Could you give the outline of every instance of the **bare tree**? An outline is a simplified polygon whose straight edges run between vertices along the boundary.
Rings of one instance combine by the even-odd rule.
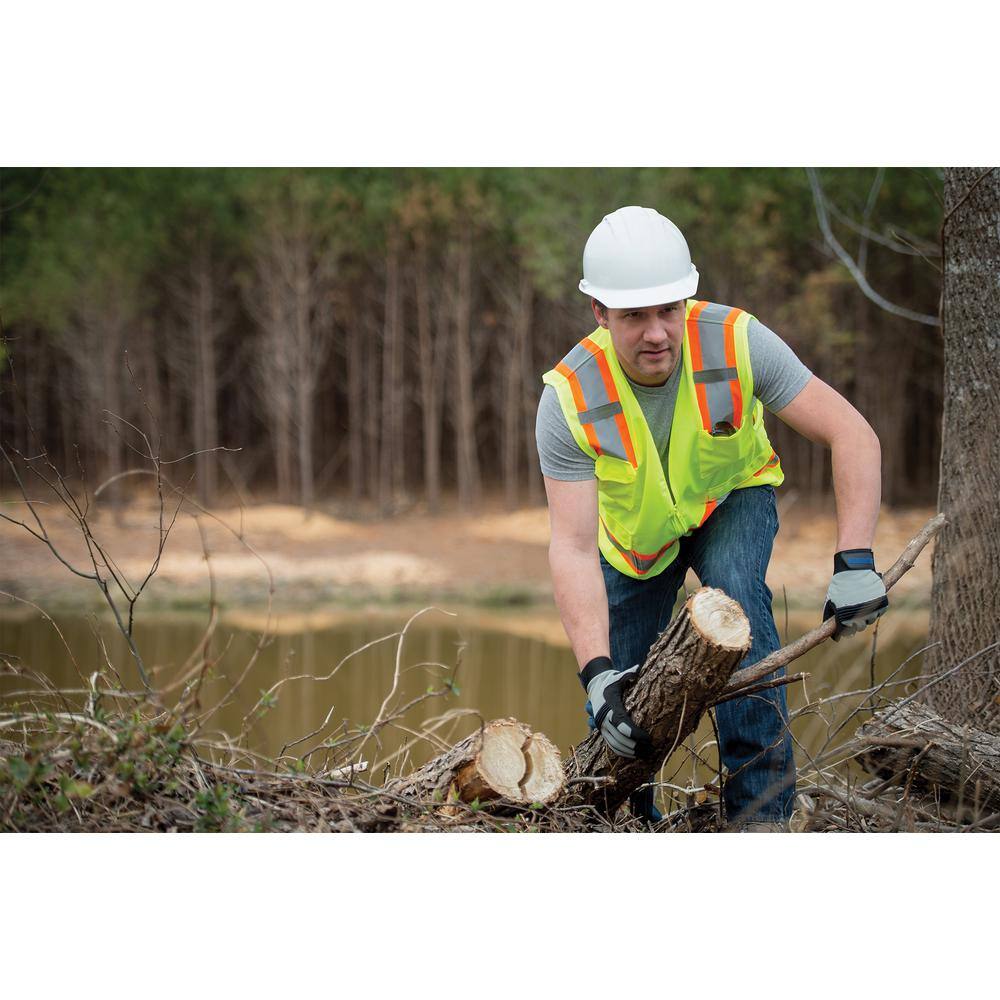
[[[431,287],[432,280],[428,248],[429,238],[425,228],[419,228],[414,231],[415,252],[414,259],[415,265],[414,276],[417,326],[417,362],[420,391],[424,483],[429,511],[433,513],[439,509],[441,491],[440,459],[442,386],[441,374],[444,366],[447,338],[439,328],[436,332],[432,324]]]
[[[331,346],[331,283],[336,270],[337,258],[327,226],[317,214],[316,199],[322,194],[303,177],[300,184],[290,181],[287,192],[271,192],[272,197],[262,205],[261,224],[251,248],[255,279],[244,284],[245,300],[260,329],[262,338],[254,360],[257,390],[270,416],[275,452],[279,496],[290,499],[293,449],[297,457],[300,503],[309,506],[314,500],[313,434],[317,385]]]
[[[472,262],[473,254],[471,221],[463,218],[458,224],[457,242],[453,249],[456,276],[453,297],[453,319],[455,390],[455,409],[453,415],[453,426],[455,437],[458,495],[460,508],[468,511],[478,503],[481,487],[477,445],[477,427],[474,388],[474,363],[472,317]]]
[[[218,396],[220,387],[219,366],[219,344],[232,316],[231,301],[225,277],[220,271],[211,240],[203,231],[193,233],[184,273],[168,283],[184,323],[190,350],[170,352],[171,363],[178,371],[191,400],[192,444],[196,453],[196,489],[202,503],[208,505],[213,502],[217,487],[217,461],[211,453],[219,444]],[[161,412],[160,407],[154,407],[154,412]]]
[[[391,510],[402,488],[405,454],[404,426],[405,388],[403,379],[404,333],[402,317],[403,285],[401,275],[401,235],[397,226],[392,226],[386,242],[382,372],[382,413],[378,505],[383,513]]]

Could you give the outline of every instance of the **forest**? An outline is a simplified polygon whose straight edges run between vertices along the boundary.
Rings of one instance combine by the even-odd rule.
[[[154,413],[166,457],[194,456],[180,465],[202,503],[223,493],[309,505],[341,499],[377,517],[415,507],[433,512],[446,502],[473,511],[484,494],[499,495],[512,507],[542,500],[533,428],[542,374],[594,325],[577,286],[585,238],[605,213],[625,204],[652,205],[682,227],[701,275],[698,297],[740,306],[781,335],[813,371],[848,397],[876,428],[883,450],[883,500],[891,506],[933,502],[936,492],[942,401],[942,345],[938,323],[943,173],[933,169],[486,169],[4,169],[0,175],[0,296],[5,362],[0,380],[0,423],[5,441],[27,453],[42,445],[63,468],[101,482],[128,469],[128,422]],[[830,490],[829,464],[822,450],[769,418],[790,486],[809,496]],[[108,500],[132,487],[126,479],[114,481]],[[11,488],[9,469],[2,468],[0,490]]]
[[[457,170],[11,170],[3,173],[3,456],[8,586],[19,589],[29,556],[12,527],[103,596],[120,651],[114,658],[95,615],[77,649],[100,647],[84,670],[57,622],[27,594],[3,593],[25,610],[5,626],[26,652],[0,655],[11,690],[0,724],[23,741],[0,739],[0,829],[519,830],[730,829],[721,796],[729,776],[703,752],[718,743],[713,709],[779,685],[794,688],[799,778],[791,831],[1000,829],[996,609],[998,438],[980,431],[996,424],[995,314],[1000,173],[996,168],[829,170]],[[518,685],[504,681],[493,721],[460,702],[431,717],[430,701],[461,697],[456,677],[464,646],[417,661],[432,683],[412,689],[404,651],[426,606],[395,631],[363,641],[327,671],[262,660],[290,606],[274,611],[275,576],[248,537],[243,516],[261,501],[346,512],[341,522],[317,511],[308,534],[268,543],[286,585],[303,566],[320,577],[391,554],[356,525],[359,513],[390,526],[417,509],[409,531],[429,532],[427,514],[496,500],[542,512],[533,436],[540,375],[586,331],[587,303],[577,290],[580,248],[601,213],[626,202],[658,206],[684,229],[703,279],[699,296],[746,307],[785,338],[813,370],[849,397],[874,425],[881,442],[885,503],[939,509],[907,543],[880,562],[885,589],[892,589],[934,542],[926,643],[877,670],[878,627],[838,665],[817,658],[780,673],[834,635],[833,617],[791,640],[784,592],[784,646],[748,667],[751,627],[738,602],[708,586],[691,593],[651,647],[627,705],[648,728],[660,779],[650,781],[650,761],[614,757],[596,732],[555,740],[528,723],[557,701],[518,652],[472,674],[473,686],[510,666],[531,696],[512,717]],[[179,493],[196,528],[194,568],[210,585],[185,597],[208,622],[186,656],[169,653],[136,627],[136,606],[152,576],[177,571],[166,493]],[[312,691],[360,653],[394,641],[387,694],[359,720]],[[270,578],[264,619],[224,618],[240,601],[217,590],[216,572],[235,565],[199,517],[243,546]],[[827,455],[777,424],[772,433],[794,491],[817,497],[830,489]],[[320,718],[281,738],[276,754],[253,741],[294,687]],[[135,471],[153,478],[133,508],[155,544],[146,570],[120,556]],[[454,580],[469,594],[469,519],[447,517]],[[658,788],[665,817],[618,816],[621,805],[641,788]],[[496,536],[479,550],[482,571],[494,576],[515,546]],[[51,625],[63,648],[48,656],[20,626],[31,617],[36,636]],[[209,509],[233,493],[241,505],[238,528]],[[80,686],[60,687],[47,671],[68,657]],[[50,528],[60,517],[77,533],[75,556]],[[229,731],[205,728],[228,705],[240,714]],[[689,779],[667,771],[675,751],[693,762]],[[802,575],[792,578],[792,597],[818,604]],[[358,576],[335,595],[342,611],[362,585]],[[800,547],[786,565],[800,575],[813,557]],[[821,505],[801,513],[799,524],[830,518]],[[521,603],[508,610],[508,628],[526,624]],[[44,501],[26,487],[27,472],[50,491]],[[545,543],[534,537],[534,563],[541,566]],[[285,632],[312,631],[300,617]]]

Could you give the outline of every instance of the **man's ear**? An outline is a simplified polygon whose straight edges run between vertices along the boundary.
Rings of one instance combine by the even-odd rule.
[[[601,327],[607,327],[608,325],[606,310],[602,313],[602,306],[595,297],[591,299],[592,310],[595,318]]]

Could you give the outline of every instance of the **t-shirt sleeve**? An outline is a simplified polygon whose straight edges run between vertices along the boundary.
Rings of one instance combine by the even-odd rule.
[[[793,350],[775,333],[753,317],[748,326],[748,346],[754,381],[754,394],[770,412],[775,412],[782,409],[796,397],[810,380],[812,373],[799,359]]]
[[[549,385],[545,385],[538,407],[536,418],[536,442],[542,474],[550,478],[565,481],[582,481],[596,478],[594,461],[577,444],[568,426],[555,389]]]

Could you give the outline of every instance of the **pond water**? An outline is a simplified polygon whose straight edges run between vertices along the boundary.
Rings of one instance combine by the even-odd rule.
[[[240,686],[206,723],[206,729],[235,735],[247,727],[247,744],[268,757],[309,733],[317,734],[287,751],[299,756],[347,728],[372,723],[392,686],[398,656],[401,682],[391,704],[403,704],[452,679],[453,691],[421,701],[363,750],[377,782],[385,760],[406,769],[434,755],[434,746],[413,734],[430,723],[439,737],[451,743],[474,729],[480,719],[513,716],[546,734],[563,752],[587,735],[584,696],[575,675],[575,664],[554,609],[525,608],[494,612],[457,608],[454,618],[434,609],[413,619],[401,644],[398,634],[414,612],[410,610],[316,611],[303,615],[280,615],[262,642],[265,614],[234,612],[223,618],[207,648],[215,664],[201,687],[200,704],[206,711],[222,702],[240,676]],[[138,677],[124,641],[109,617],[56,615],[54,624],[41,616],[19,612],[0,614],[0,653],[9,661],[39,671],[58,687],[81,689],[81,679],[110,661],[128,687],[138,688]],[[926,643],[927,613],[892,609],[881,621],[873,668],[871,632],[838,643],[826,642],[794,663],[792,670],[810,672],[805,692],[801,683],[788,688],[792,709],[812,698],[869,687],[871,675],[879,683]],[[141,618],[135,628],[136,643],[160,690],[178,682],[185,664],[204,644],[205,615],[158,614]],[[830,731],[825,717],[806,715],[793,722],[793,733],[808,753],[816,752]],[[711,778],[711,770],[691,765],[688,755],[676,754],[663,779],[682,784]],[[787,618],[779,607],[775,614],[782,640],[794,638],[818,624],[816,614],[792,613]],[[20,699],[24,678],[0,677],[0,690],[7,699]],[[917,655],[897,676],[910,678],[920,673],[922,657]],[[845,717],[860,699],[844,698],[830,707]],[[272,707],[258,707],[262,693],[280,681]],[[694,739],[701,744],[712,739],[711,725],[705,719]],[[856,722],[851,722],[838,739],[848,736]]]

